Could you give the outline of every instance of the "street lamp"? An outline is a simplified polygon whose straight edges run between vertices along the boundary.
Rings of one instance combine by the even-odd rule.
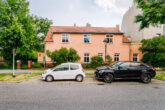
[[[107,50],[107,44],[109,40],[107,39],[109,38],[105,38],[103,41],[105,45],[105,64],[106,62]]]

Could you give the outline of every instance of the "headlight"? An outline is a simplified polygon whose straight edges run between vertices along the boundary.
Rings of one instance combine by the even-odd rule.
[[[48,71],[44,71],[43,74],[46,74],[47,72]]]
[[[101,74],[104,72],[101,70],[98,72]]]

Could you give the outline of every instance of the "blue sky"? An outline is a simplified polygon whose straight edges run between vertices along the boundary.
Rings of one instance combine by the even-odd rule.
[[[117,25],[115,24],[121,24],[122,18],[123,15],[126,11],[132,4],[132,0],[27,0],[30,1],[30,13],[38,16],[45,17],[52,20],[54,26],[73,26],[73,24],[77,24],[79,26],[85,26],[87,22],[88,24],[89,22],[92,26],[101,27],[112,27]]]

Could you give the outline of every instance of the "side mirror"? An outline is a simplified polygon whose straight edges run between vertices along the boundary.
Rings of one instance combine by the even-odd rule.
[[[118,66],[119,71],[122,67]]]

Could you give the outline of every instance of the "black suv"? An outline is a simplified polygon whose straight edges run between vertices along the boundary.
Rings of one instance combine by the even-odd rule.
[[[119,62],[117,63],[111,67],[105,67],[96,69],[95,74],[96,79],[101,79],[105,81],[106,83],[110,83],[114,80],[112,79],[141,79],[141,81],[145,83],[149,83],[151,80],[151,78],[154,78],[156,74],[155,69],[153,67],[143,63],[135,62]]]

